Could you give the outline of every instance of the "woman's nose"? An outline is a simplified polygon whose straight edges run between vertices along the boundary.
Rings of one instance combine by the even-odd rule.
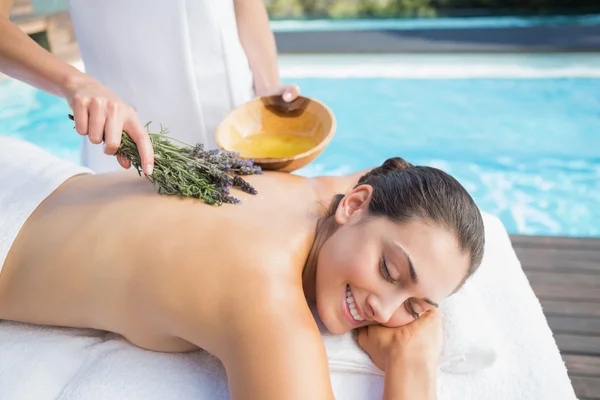
[[[390,301],[383,304],[376,296],[369,296],[367,299],[367,307],[366,309],[369,317],[374,321],[380,324],[384,324],[388,322],[391,318],[395,311],[398,307]]]

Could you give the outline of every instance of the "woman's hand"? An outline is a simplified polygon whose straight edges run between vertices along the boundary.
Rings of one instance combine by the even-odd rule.
[[[378,368],[386,372],[392,364],[402,364],[410,366],[417,366],[436,369],[442,349],[443,341],[442,323],[437,311],[433,309],[422,315],[419,319],[398,328],[390,328],[378,325],[372,325],[358,329],[358,342],[360,346],[371,358]]]
[[[140,122],[134,109],[124,102],[113,92],[89,76],[78,76],[66,84],[63,90],[64,95],[74,114],[75,128],[80,135],[87,136],[92,144],[101,144],[104,140],[104,153],[108,155],[114,155],[121,144],[122,131],[126,132],[136,144],[140,155],[143,170],[146,175],[152,175],[154,160],[154,154],[149,135]],[[124,168],[128,168],[132,165],[126,158],[117,156],[119,162]]]
[[[0,0],[0,71],[53,95],[65,97],[73,111],[76,129],[82,135],[87,135],[92,143],[99,144],[104,140],[106,154],[114,155],[121,142],[122,129],[126,131],[137,145],[140,155],[144,173],[151,175],[154,163],[154,154],[149,136],[140,123],[133,109],[122,101],[117,95],[92,78],[52,55],[36,43],[8,18],[12,0]],[[119,163],[127,169],[130,165],[129,161],[119,157]]]
[[[281,95],[284,101],[290,102],[296,99],[300,94],[300,90],[299,86],[294,84],[286,85],[280,87],[276,89],[265,90],[263,91],[257,90],[257,96]]]

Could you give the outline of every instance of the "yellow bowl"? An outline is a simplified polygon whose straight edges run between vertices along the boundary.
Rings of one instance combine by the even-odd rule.
[[[326,147],[334,136],[336,128],[336,121],[333,112],[324,104],[316,100],[301,96],[289,103],[283,101],[282,97],[278,95],[260,97],[243,104],[230,112],[217,127],[215,140],[218,147],[224,150],[240,152],[242,158],[253,158],[255,164],[260,165],[262,169],[286,172],[291,172],[305,166],[314,160]],[[248,152],[244,153],[239,150],[244,141],[257,139],[254,135],[267,135],[271,138],[277,139],[276,135],[295,138],[304,142],[305,147],[308,143],[309,149],[304,148],[299,154],[289,154],[285,156],[271,156],[267,154],[257,157]]]

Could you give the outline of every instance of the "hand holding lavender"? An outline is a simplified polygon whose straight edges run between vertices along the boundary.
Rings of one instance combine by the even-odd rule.
[[[214,205],[221,205],[225,203],[236,204],[241,202],[229,193],[230,186],[236,187],[249,194],[257,194],[256,190],[241,177],[244,175],[261,174],[263,170],[251,160],[246,160],[239,157],[239,153],[215,149],[206,151],[201,143],[193,146],[166,136],[167,130],[162,128],[159,133],[148,133],[155,153],[154,172],[150,175],[143,175],[151,181],[159,194],[176,195],[201,199],[207,204]],[[121,143],[116,154],[127,158],[141,177],[143,172],[140,155],[136,144],[127,133],[123,131]],[[73,120],[73,116],[69,114],[69,118]]]

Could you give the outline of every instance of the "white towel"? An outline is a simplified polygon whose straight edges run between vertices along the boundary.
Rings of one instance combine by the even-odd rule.
[[[65,160],[56,157],[36,146],[20,139],[0,135],[0,273],[4,264],[6,257],[11,246],[22,226],[31,214],[44,199],[66,180],[75,175],[92,172],[88,169],[83,168]]]
[[[468,290],[477,297],[480,304],[469,309],[476,322],[483,321],[486,325],[489,321],[493,330],[497,359],[492,367],[475,374],[460,375],[444,373],[439,376],[438,389],[441,399],[565,400],[575,400],[576,397],[564,364],[539,302],[527,280],[512,246],[508,234],[500,220],[484,213],[484,220],[486,231],[486,244],[484,260],[479,270],[468,284]],[[486,322],[480,317],[487,316]]]
[[[480,372],[492,367],[495,363],[498,357],[497,353],[502,351],[502,346],[496,334],[496,328],[494,322],[485,311],[482,305],[482,300],[477,291],[471,288],[471,283],[468,282],[455,294],[441,304],[440,309],[444,327],[444,343],[440,363],[441,371],[454,374],[463,374]]]

